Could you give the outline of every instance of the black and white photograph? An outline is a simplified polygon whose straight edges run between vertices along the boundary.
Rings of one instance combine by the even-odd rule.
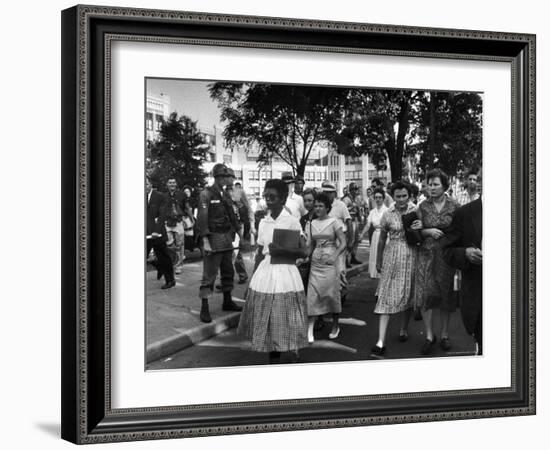
[[[271,83],[247,81],[154,78],[144,79],[144,183],[146,207],[144,220],[145,324],[145,366],[147,371],[274,364],[304,364],[415,358],[483,358],[482,270],[483,92]]]

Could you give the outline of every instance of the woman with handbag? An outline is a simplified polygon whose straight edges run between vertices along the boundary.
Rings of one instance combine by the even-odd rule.
[[[392,185],[391,195],[395,201],[384,213],[381,219],[376,268],[380,273],[380,279],[378,287],[378,298],[374,312],[379,315],[379,334],[377,344],[371,348],[371,356],[380,357],[385,354],[386,348],[385,343],[387,330],[391,316],[400,313],[402,317],[399,341],[407,340],[407,330],[410,314],[413,289],[413,278],[417,251],[415,246],[409,245],[406,239],[402,216],[414,211],[416,207],[410,202],[411,188],[409,184],[402,181],[398,181]],[[416,220],[411,225],[412,230],[417,230],[421,228],[420,220]]]
[[[451,347],[448,332],[450,313],[455,311],[457,306],[456,296],[453,289],[455,270],[445,262],[440,242],[446,231],[451,226],[453,213],[459,206],[458,202],[446,194],[449,184],[448,176],[442,171],[437,168],[428,172],[427,176],[428,190],[429,197],[419,205],[417,212],[423,226],[421,233],[423,241],[419,248],[418,261],[416,269],[414,303],[415,309],[421,309],[425,327],[426,339],[421,349],[421,354],[426,355],[430,354],[436,341],[436,337],[433,332],[432,318],[434,309],[440,309],[441,334],[440,346],[443,350],[448,351]]]

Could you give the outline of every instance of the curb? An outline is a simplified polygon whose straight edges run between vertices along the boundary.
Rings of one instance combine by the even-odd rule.
[[[146,351],[146,363],[148,364],[182,350],[217,335],[230,328],[238,326],[240,312],[234,312],[218,318],[207,324],[199,325],[182,333],[175,335],[147,346]]]
[[[238,325],[240,314],[239,312],[234,312],[215,319],[211,323],[199,325],[182,333],[175,335],[147,346],[146,351],[146,364],[151,363],[192,346],[202,341],[210,338]],[[345,270],[347,278],[355,276],[368,269],[368,263],[363,263]]]

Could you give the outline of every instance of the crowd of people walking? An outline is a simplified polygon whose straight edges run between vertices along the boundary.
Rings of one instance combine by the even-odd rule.
[[[400,320],[398,341],[408,341],[408,323],[413,312],[423,319],[426,340],[418,352],[429,356],[437,342],[445,352],[453,348],[448,326],[454,312],[459,308],[465,328],[474,338],[478,354],[482,353],[481,274],[482,262],[481,187],[478,171],[468,172],[464,191],[451,196],[448,176],[439,169],[429,171],[422,189],[406,181],[397,181],[386,187],[381,179],[375,179],[362,196],[355,182],[348,185],[344,196],[338,199],[336,187],[328,181],[323,182],[321,189],[308,189],[302,177],[286,173],[279,179],[267,180],[262,197],[252,206],[232,170],[222,164],[216,164],[212,172],[214,183],[200,192],[193,202],[193,190],[188,186],[178,191],[175,179],[168,180],[166,193],[159,193],[147,182],[147,257],[152,249],[156,256],[157,274],[165,278],[164,290],[174,286],[174,273],[181,272],[186,249],[198,248],[202,254],[203,272],[199,293],[201,301],[200,321],[207,323],[212,322],[208,303],[217,287],[223,294],[222,310],[241,311],[238,332],[251,342],[252,350],[268,354],[270,363],[279,362],[282,353],[289,352],[293,361],[299,360],[299,349],[313,343],[318,325],[327,316],[332,322],[329,339],[337,339],[341,333],[339,317],[347,295],[346,268],[362,263],[357,256],[358,245],[366,239],[370,244],[367,270],[362,274],[377,281],[375,313],[379,316],[378,338],[370,350],[373,357],[383,357],[387,350],[389,322],[397,314]],[[236,271],[239,283],[249,282],[243,307],[236,304],[231,296]],[[254,270],[249,275],[241,257],[245,242],[255,242]],[[434,311],[439,313],[440,329],[433,330]],[[219,274],[220,285],[215,286]]]

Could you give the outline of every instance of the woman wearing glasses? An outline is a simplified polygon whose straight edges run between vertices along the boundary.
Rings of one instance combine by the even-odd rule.
[[[260,223],[258,229],[257,249],[254,272],[245,296],[246,302],[240,318],[238,332],[251,341],[253,351],[269,353],[269,363],[279,363],[282,352],[290,352],[292,361],[298,361],[298,349],[308,345],[307,334],[307,306],[303,283],[295,261],[307,255],[307,248],[299,220],[291,215],[284,207],[288,194],[287,185],[281,180],[273,179],[266,182],[264,195],[269,213]],[[299,243],[293,248],[282,247],[273,243],[273,235],[275,229],[292,230],[299,232]],[[271,264],[271,257],[284,258],[288,263]]]

